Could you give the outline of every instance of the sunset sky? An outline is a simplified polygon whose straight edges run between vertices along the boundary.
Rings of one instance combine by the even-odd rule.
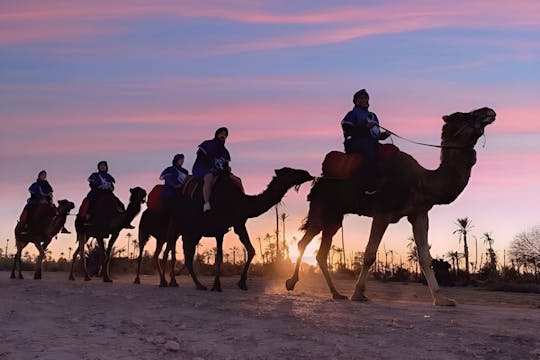
[[[4,1],[0,1],[0,164],[0,248],[4,249],[9,238],[9,253],[15,251],[13,229],[28,196],[27,188],[45,168],[57,200],[67,198],[79,205],[88,190],[87,179],[99,160],[106,160],[117,183],[116,194],[127,203],[130,187],[141,186],[149,191],[176,152],[186,154],[186,166],[190,171],[198,143],[213,136],[215,128],[228,126],[233,172],[242,178],[247,192],[256,195],[268,185],[274,169],[286,166],[303,168],[318,176],[325,153],[342,149],[341,119],[352,107],[352,93],[365,87],[371,95],[371,107],[383,126],[410,140],[439,144],[443,115],[488,106],[497,111],[497,119],[476,146],[478,159],[467,188],[453,204],[436,207],[430,212],[430,240],[433,256],[442,256],[450,250],[463,250],[454,232],[456,218],[468,216],[474,225],[471,235],[483,249],[482,234],[490,231],[499,257],[515,235],[540,223],[540,23],[540,2],[536,0],[492,1],[293,1],[75,1]],[[278,211],[287,213],[286,236],[300,238],[298,229],[308,209],[308,183],[297,193],[289,191]],[[364,250],[371,219],[349,215],[344,222],[345,250]],[[404,253],[411,228],[405,219],[389,227],[380,248]],[[429,169],[438,167],[440,151],[394,138],[394,143]],[[247,223],[257,253],[259,248],[257,238],[275,230],[273,211]],[[75,245],[75,235],[61,235],[50,246],[56,255]],[[234,234],[229,234],[224,247],[241,246]],[[122,232],[117,245],[125,247],[127,230]],[[74,232],[73,216],[68,219],[67,227]],[[213,247],[214,241],[203,240],[206,247]]]

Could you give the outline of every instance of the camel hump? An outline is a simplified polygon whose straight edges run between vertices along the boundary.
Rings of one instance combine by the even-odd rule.
[[[147,204],[148,208],[151,212],[158,212],[161,210],[162,204],[161,193],[164,186],[163,184],[159,184],[154,186],[148,195],[148,200]]]
[[[390,160],[394,156],[400,151],[398,147],[393,144],[379,144],[379,154],[382,160],[385,161]]]
[[[327,177],[342,178],[350,178],[356,169],[360,168],[362,164],[362,156],[359,154],[347,154],[340,151],[332,151],[327,153],[324,160],[322,164],[322,172],[323,176]]]

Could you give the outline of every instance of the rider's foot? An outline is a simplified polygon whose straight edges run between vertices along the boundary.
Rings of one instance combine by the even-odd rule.
[[[71,234],[71,232],[67,229],[64,227],[63,226],[60,232],[64,234]]]
[[[209,202],[205,202],[203,206],[203,212],[207,212],[211,210],[211,207]]]
[[[127,224],[123,226],[125,227],[123,228],[128,229],[132,229],[136,228],[134,226],[130,224]]]

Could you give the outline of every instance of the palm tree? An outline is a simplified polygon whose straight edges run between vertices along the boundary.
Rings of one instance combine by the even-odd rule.
[[[283,241],[282,243],[284,258],[289,258],[288,247],[286,243],[285,226],[285,221],[288,216],[286,213],[282,213],[280,216],[280,217],[282,221],[282,227]]]
[[[407,248],[409,249],[407,258],[409,262],[414,263],[415,269],[415,277],[418,278],[418,272],[419,260],[417,248],[414,238],[414,237],[410,236],[407,240],[408,240]]]
[[[271,250],[270,251],[270,257],[271,262],[274,262],[275,258],[274,257],[274,251],[272,251],[276,248],[275,244],[272,243],[272,237],[268,232],[263,239],[269,243],[267,249]],[[268,256],[267,259],[268,261]]]
[[[453,233],[459,233],[459,243],[463,238],[464,248],[465,268],[466,278],[466,282],[468,282],[470,278],[469,263],[469,253],[467,241],[467,236],[468,232],[472,229],[472,221],[467,217],[462,218],[458,218],[456,221],[456,225],[458,225],[458,229],[456,229]]]
[[[446,255],[446,257],[450,258],[452,263],[453,272],[455,273],[456,277],[456,279],[459,271],[459,253],[456,251],[449,251]]]
[[[130,242],[132,235],[129,231],[126,235],[127,239],[128,239],[127,244],[127,255],[129,259],[129,252]]]
[[[484,244],[487,244],[490,250],[492,250],[492,244],[494,243],[494,239],[492,238],[490,233],[488,232],[486,232],[483,234]]]
[[[492,245],[494,242],[494,240],[489,232],[485,232],[483,235],[484,243],[488,245],[488,252],[490,259],[490,263],[492,267],[495,267],[496,265],[496,259],[495,254],[493,250]]]
[[[237,252],[241,249],[240,248],[236,246],[233,246],[233,247],[229,249],[232,251],[233,259],[233,265],[236,265],[236,260],[235,262]]]
[[[133,252],[135,252],[135,248],[136,250],[138,246],[138,242],[137,239],[133,239],[132,241],[133,247]]]

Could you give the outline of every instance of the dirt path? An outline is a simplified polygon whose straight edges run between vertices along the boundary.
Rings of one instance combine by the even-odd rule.
[[[439,308],[431,305],[427,287],[416,284],[385,284],[372,281],[368,292],[373,301],[366,303],[330,300],[323,279],[318,276],[300,281],[294,293],[288,293],[284,288],[284,281],[252,278],[249,282],[250,290],[246,293],[235,287],[237,277],[223,278],[224,293],[202,292],[194,290],[191,280],[182,275],[179,288],[158,288],[156,277],[144,277],[140,286],[131,284],[132,277],[118,279],[111,285],[96,280],[86,283],[79,279],[75,282],[68,282],[66,273],[45,273],[42,281],[27,280],[10,280],[8,272],[0,272],[0,359],[185,359],[540,359],[540,295],[491,292],[451,287],[448,291],[460,302],[457,308]],[[350,296],[354,284],[351,280],[336,281],[339,289]],[[205,283],[210,284],[212,279],[203,278]]]

